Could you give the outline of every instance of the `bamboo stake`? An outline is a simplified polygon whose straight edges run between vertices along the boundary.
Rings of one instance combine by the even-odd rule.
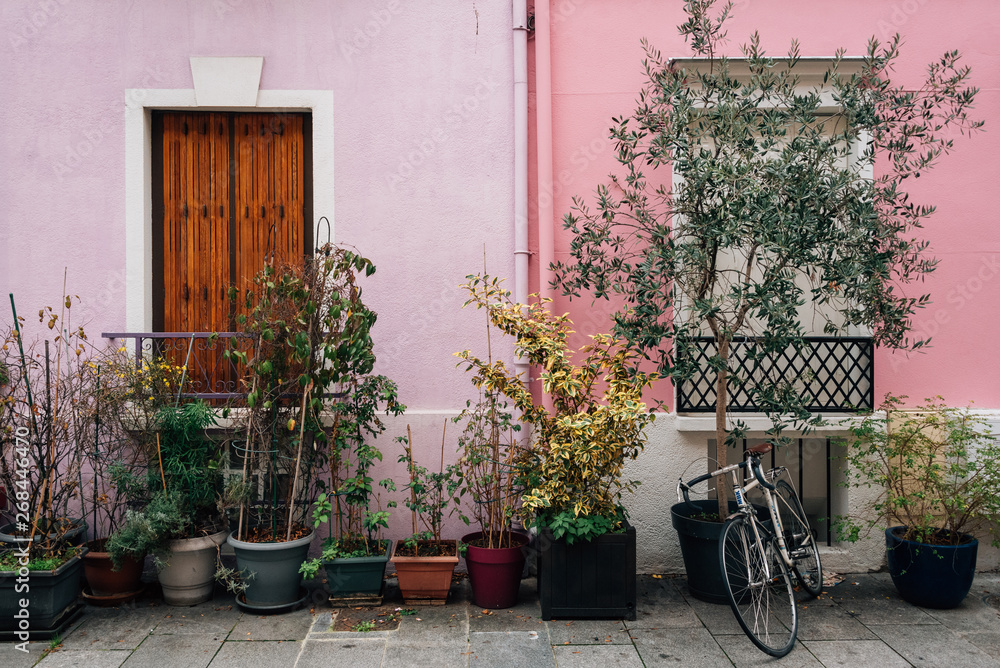
[[[294,512],[295,502],[295,498],[298,492],[300,468],[304,437],[305,417],[305,408],[307,400],[313,386],[311,380],[303,393],[300,414],[300,434],[296,457],[296,462],[291,496],[288,503],[289,508],[286,532],[286,541],[291,540],[292,523]]]
[[[160,435],[157,431],[156,436],[157,450],[159,463],[159,467],[161,475],[161,481],[163,486],[164,494],[168,490],[165,482],[165,477],[163,465],[161,448],[160,439]]]

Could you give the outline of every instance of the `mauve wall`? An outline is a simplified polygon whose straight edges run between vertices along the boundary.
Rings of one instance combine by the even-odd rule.
[[[13,0],[0,3],[0,91],[0,291],[4,298],[0,322],[11,322],[7,294],[14,291],[21,314],[34,314],[42,305],[58,303],[66,266],[69,293],[81,295],[83,306],[73,308],[91,335],[125,329],[125,228],[143,221],[125,219],[125,107],[143,99],[126,99],[126,89],[193,89],[189,56],[264,56],[260,89],[331,90],[334,96],[335,211],[315,209],[334,220],[336,242],[353,245],[375,262],[379,271],[364,283],[366,301],[380,313],[375,332],[378,370],[398,380],[401,400],[412,409],[409,417],[393,424],[382,446],[395,469],[396,447],[388,437],[405,433],[405,421],[413,421],[416,443],[438,460],[443,417],[455,414],[474,390],[451,353],[466,348],[486,351],[482,315],[461,309],[464,298],[457,285],[483,267],[485,246],[489,271],[507,277],[513,272],[511,8],[507,1],[468,3],[389,0],[218,0],[59,1]],[[400,515],[399,533],[410,523]]]
[[[916,400],[938,394],[957,406],[974,400],[978,408],[1000,408],[1000,390],[991,363],[994,333],[1000,326],[1000,235],[997,231],[996,196],[1000,179],[1000,132],[1000,55],[995,42],[1000,28],[1000,6],[992,0],[958,0],[938,3],[927,0],[841,0],[823,3],[776,0],[737,0],[728,29],[727,55],[740,56],[739,47],[757,29],[764,49],[773,56],[786,54],[791,38],[800,40],[802,56],[830,56],[842,46],[848,55],[863,55],[872,34],[883,41],[899,31],[905,40],[895,79],[909,87],[919,86],[927,65],[947,50],[958,49],[973,72],[973,84],[981,88],[974,114],[987,121],[986,131],[970,139],[957,137],[954,153],[909,186],[914,201],[938,206],[924,230],[941,265],[925,284],[907,287],[908,294],[931,293],[933,304],[919,313],[914,324],[918,334],[934,336],[927,353],[906,355],[881,352],[877,355],[876,398],[887,392],[906,393]],[[675,27],[683,20],[682,3],[657,0],[552,1],[553,186],[539,190],[533,171],[531,183],[531,221],[537,231],[537,198],[553,193],[556,224],[556,259],[566,259],[570,240],[559,224],[576,194],[593,201],[593,190],[615,166],[613,145],[607,137],[612,117],[629,114],[644,82],[640,38],[645,37],[667,58],[692,55]],[[571,312],[582,335],[606,326],[606,304],[556,299],[556,310]],[[537,235],[532,236],[533,250],[537,250]]]

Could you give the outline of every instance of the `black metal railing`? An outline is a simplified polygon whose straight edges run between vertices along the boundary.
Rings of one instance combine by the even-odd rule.
[[[755,401],[753,388],[760,383],[788,384],[803,397],[807,410],[819,413],[874,408],[874,344],[870,337],[804,337],[805,346],[800,351],[791,346],[781,352],[751,359],[747,353],[752,339],[737,339],[732,342],[729,361],[728,410],[732,412],[761,412]],[[714,412],[716,399],[716,374],[708,360],[718,352],[713,337],[696,337],[687,340],[683,348],[697,369],[691,377],[679,383],[677,389],[677,411],[681,413]]]
[[[147,360],[167,360],[178,366],[186,366],[186,391],[180,396],[222,400],[242,397],[247,394],[240,384],[241,371],[233,358],[226,359],[222,353],[233,344],[240,350],[249,350],[254,340],[251,335],[229,332],[209,333],[161,332],[141,332],[136,333],[102,333],[103,338],[114,340],[131,340],[136,364],[140,366]]]

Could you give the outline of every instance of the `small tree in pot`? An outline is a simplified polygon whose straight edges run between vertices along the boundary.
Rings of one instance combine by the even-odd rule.
[[[876,489],[876,497],[867,514],[838,518],[837,528],[840,539],[854,542],[875,528],[885,528],[889,570],[896,587],[904,599],[923,607],[945,608],[958,606],[968,593],[974,578],[978,541],[973,534],[992,535],[992,544],[1000,548],[1000,446],[984,421],[966,410],[947,407],[941,398],[928,399],[923,405],[910,409],[903,408],[906,397],[887,395],[878,413],[869,414],[858,423],[847,423],[852,437],[847,445],[845,487]]]
[[[506,403],[492,392],[486,392],[477,404],[468,403],[466,408],[454,421],[466,425],[458,440],[462,486],[458,495],[472,502],[472,516],[480,531],[461,538],[466,547],[466,560],[475,602],[478,607],[495,609],[512,607],[516,602],[525,560],[524,547],[528,542],[527,535],[512,531],[512,520],[519,507],[523,484],[517,467],[524,453],[516,438],[521,426],[515,423]],[[470,520],[463,513],[462,520]]]
[[[237,321],[245,333],[256,340],[251,354],[234,349],[227,352],[245,368],[246,405],[235,412],[237,429],[247,434],[243,455],[243,473],[247,493],[240,505],[237,529],[229,539],[236,551],[240,571],[246,576],[243,606],[271,609],[297,602],[301,577],[299,570],[314,533],[307,525],[306,510],[317,492],[317,474],[333,456],[336,461],[342,444],[330,443],[330,426],[323,414],[337,394],[356,389],[354,382],[371,371],[375,362],[370,332],[377,315],[363,304],[357,276],[374,274],[375,267],[369,260],[352,251],[327,244],[300,262],[282,266],[266,265],[243,296]],[[254,572],[268,563],[276,564],[267,577],[254,577]],[[242,297],[234,287],[230,294],[234,300]],[[274,558],[279,551],[287,554],[281,560]],[[261,484],[250,484],[251,477]]]
[[[406,465],[409,479],[404,486],[404,503],[411,510],[413,534],[396,548],[392,561],[396,569],[401,593],[407,604],[443,605],[449,593],[452,573],[459,560],[457,540],[443,539],[442,532],[445,513],[449,505],[453,505],[452,513],[458,508],[458,494],[461,483],[461,470],[456,464],[445,465],[444,456],[447,420],[442,435],[440,466],[436,473],[417,463],[414,458],[412,434],[408,424],[406,437],[397,437],[404,449],[397,461]]]
[[[322,556],[304,562],[300,570],[306,578],[314,578],[321,566],[325,569],[332,602],[349,602],[360,596],[379,596],[382,588],[383,574],[392,551],[392,541],[381,538],[381,530],[388,526],[389,511],[383,509],[371,475],[373,466],[382,460],[382,452],[371,441],[384,432],[386,427],[377,414],[382,410],[391,415],[401,415],[406,408],[397,401],[396,385],[385,376],[368,376],[354,382],[348,394],[332,406],[333,416],[328,445],[329,478],[314,504],[313,516],[315,529],[327,528],[328,536],[323,542]],[[388,491],[395,491],[395,482],[388,478],[378,482],[377,486]],[[389,501],[385,508],[395,507],[395,501]]]
[[[626,462],[637,457],[645,442],[644,428],[655,419],[642,401],[642,392],[658,377],[636,369],[640,355],[621,346],[609,335],[595,335],[579,352],[583,361],[576,365],[566,339],[572,331],[569,318],[550,314],[546,299],[526,306],[514,303],[498,279],[487,276],[469,276],[467,303],[486,310],[491,323],[502,332],[514,337],[516,352],[541,369],[542,389],[552,397],[552,412],[536,403],[521,379],[510,372],[503,361],[487,362],[466,351],[459,353],[483,390],[505,395],[533,429],[531,448],[518,460],[518,472],[527,487],[522,499],[522,512],[527,526],[538,526],[543,540],[553,543],[541,546],[540,580],[543,616],[635,616],[635,534],[626,522],[621,496],[639,484],[623,478]],[[589,558],[585,548],[573,545],[621,532],[628,536],[628,562],[605,567],[623,580],[610,588],[620,594],[621,600],[603,609],[591,603],[594,583],[580,582],[576,599],[567,591],[556,591],[546,570],[567,568],[565,560]]]
[[[743,423],[730,424],[727,413],[734,341],[742,342],[750,371],[742,381],[759,409],[772,418],[771,441],[782,442],[781,432],[789,426],[805,431],[819,422],[806,408],[814,392],[803,379],[776,378],[767,373],[775,357],[803,351],[807,319],[816,318],[827,336],[868,327],[878,346],[913,350],[927,342],[908,337],[914,313],[929,302],[928,295],[910,296],[899,288],[922,280],[937,264],[925,255],[927,243],[912,236],[935,208],[911,202],[904,186],[952,150],[951,132],[973,132],[982,125],[968,116],[978,90],[968,86],[969,69],[960,65],[958,52],[949,52],[931,66],[921,86],[893,84],[891,77],[901,41],[898,35],[884,46],[872,38],[863,60],[850,65],[840,52],[814,86],[805,86],[797,42],[783,59],[765,55],[755,33],[741,49],[742,65],[720,55],[732,2],[715,11],[715,0],[690,0],[684,4],[688,19],[678,27],[698,60],[686,65],[666,60],[644,40],[646,84],[630,117],[613,118],[611,132],[622,174],[597,189],[595,211],[578,198],[563,226],[573,234],[569,262],[555,264],[555,285],[574,298],[587,291],[602,299],[622,298],[626,306],[614,315],[614,333],[630,347],[656,360],[660,373],[682,383],[695,371],[688,344],[694,336],[707,335],[715,341],[707,362],[715,376],[714,386],[717,466],[727,464],[727,447],[747,434]],[[722,485],[717,491],[720,518],[727,516],[729,491]]]

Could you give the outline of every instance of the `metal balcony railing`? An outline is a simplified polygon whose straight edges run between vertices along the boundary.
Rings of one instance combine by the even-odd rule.
[[[246,396],[246,392],[240,385],[240,371],[235,361],[226,359],[223,354],[227,347],[235,345],[241,350],[248,350],[253,344],[253,336],[231,332],[209,333],[167,332],[113,333],[102,333],[102,338],[124,341],[128,340],[133,349],[136,363],[141,366],[146,359],[165,359],[178,366],[187,365],[187,390],[180,396],[204,399],[223,400]]]
[[[752,360],[747,353],[752,339],[733,340],[729,362],[730,373],[728,410],[732,412],[761,412],[755,403],[752,389],[757,382],[788,383],[801,395],[808,410],[816,413],[874,409],[874,344],[870,337],[804,337],[805,345],[800,351],[790,346],[781,352]],[[681,413],[714,412],[716,399],[716,373],[708,362],[718,351],[713,337],[695,337],[687,341],[686,349],[692,357],[698,370],[691,377],[677,385],[677,411]]]

